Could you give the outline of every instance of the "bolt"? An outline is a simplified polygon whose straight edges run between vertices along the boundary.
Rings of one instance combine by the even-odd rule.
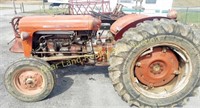
[[[136,65],[137,67],[141,67],[141,62],[137,62]]]
[[[148,88],[149,89],[151,89],[155,87],[153,85],[155,84],[151,83],[148,85],[147,84]]]
[[[180,74],[180,72],[176,70],[173,72],[173,74],[178,75]]]
[[[162,50],[163,53],[166,53],[167,51],[166,47],[165,49],[164,47]]]
[[[145,86],[145,89],[148,90],[150,88],[147,86]]]
[[[33,79],[29,78],[26,80],[27,85],[28,84],[33,84]]]
[[[187,60],[185,60],[185,63],[189,63],[189,61]]]
[[[157,72],[158,71],[160,71],[160,65],[159,64],[155,64],[153,68],[153,70]]]

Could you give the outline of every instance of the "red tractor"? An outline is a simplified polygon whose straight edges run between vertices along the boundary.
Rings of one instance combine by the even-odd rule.
[[[48,96],[54,87],[55,81],[54,69],[58,68],[59,66],[82,65],[109,65],[109,76],[116,91],[122,99],[130,105],[134,105],[140,107],[172,107],[177,105],[181,105],[195,92],[199,85],[200,69],[200,42],[198,38],[190,27],[190,26],[180,23],[173,19],[166,17],[151,17],[140,14],[132,14],[130,15],[126,15],[114,21],[113,20],[108,24],[105,19],[104,21],[89,15],[71,15],[49,16],[30,16],[14,18],[12,22],[16,37],[14,45],[11,49],[11,51],[24,53],[25,58],[15,62],[7,68],[5,75],[5,85],[9,93],[20,100],[29,102],[42,100]],[[103,30],[109,28],[107,35]]]

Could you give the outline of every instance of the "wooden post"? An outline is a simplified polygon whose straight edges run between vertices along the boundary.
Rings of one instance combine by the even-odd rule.
[[[22,5],[20,3],[20,9],[22,13]]]
[[[43,0],[43,2],[42,6],[44,13],[45,11],[45,0]]]
[[[24,13],[25,12],[24,7],[23,1],[22,3],[22,12]]]
[[[12,0],[14,11],[15,14],[17,14],[15,3],[15,2],[16,1]]]

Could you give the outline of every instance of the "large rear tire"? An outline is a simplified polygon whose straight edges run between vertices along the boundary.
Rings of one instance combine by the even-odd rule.
[[[54,87],[55,81],[55,75],[52,70],[49,64],[46,62],[42,60],[33,58],[25,58],[15,62],[10,66],[7,69],[5,74],[4,79],[5,86],[8,92],[13,96],[18,99],[22,101],[30,102],[39,101],[45,98],[50,94]]]
[[[140,107],[170,107],[183,105],[188,99],[188,97],[194,94],[198,87],[198,83],[200,75],[200,60],[199,49],[200,43],[198,39],[194,34],[190,27],[174,21],[166,19],[159,20],[147,21],[143,23],[138,24],[136,28],[131,28],[124,33],[122,39],[118,40],[115,45],[109,61],[110,65],[109,70],[109,76],[112,81],[114,87],[117,92],[122,99],[132,105]]]

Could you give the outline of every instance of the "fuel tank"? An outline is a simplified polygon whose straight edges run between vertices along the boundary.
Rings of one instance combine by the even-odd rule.
[[[64,31],[73,30],[97,30],[99,29],[101,24],[101,20],[100,20],[89,15],[62,15],[60,16],[27,16],[20,19],[19,24],[19,28],[20,32],[31,32],[44,30],[44,31],[48,30],[52,31],[53,30],[66,30]]]

